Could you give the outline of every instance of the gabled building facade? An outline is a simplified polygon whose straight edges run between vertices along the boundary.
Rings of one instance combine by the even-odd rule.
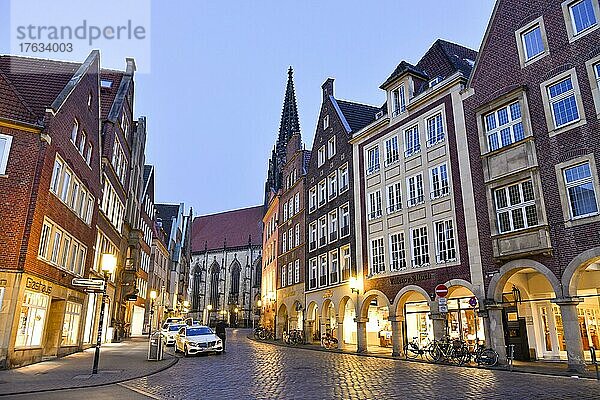
[[[100,54],[94,50],[83,63],[70,63],[0,55],[0,193],[4,200],[0,206],[0,322],[0,368],[15,367],[75,352],[95,341],[94,303],[92,298],[71,284],[73,278],[88,276],[93,267],[97,216],[97,200],[101,198],[100,128],[100,100],[98,96],[98,83],[100,72]]]
[[[598,145],[600,98],[599,4],[597,0],[569,1],[521,1],[499,0],[496,5],[485,35],[464,102],[475,195],[479,236],[485,283],[485,312],[490,344],[505,358],[505,345],[513,345],[516,359],[567,360],[571,369],[580,370],[590,347],[599,345],[598,329],[600,273],[600,239]]]
[[[476,308],[468,302],[473,298],[482,298],[481,264],[477,250],[477,228],[474,220],[470,167],[460,161],[468,158],[468,152],[461,96],[478,53],[462,46],[438,39],[415,65],[403,60],[380,88],[386,92],[385,111],[371,124],[353,135],[355,167],[354,172],[356,213],[357,253],[363,285],[358,320],[358,351],[366,351],[368,346],[389,347],[393,355],[399,355],[404,345],[415,338],[422,344],[446,335],[472,343],[485,337],[481,318],[476,318]],[[446,306],[438,304],[435,287],[444,283],[449,289]]]
[[[334,79],[328,79],[322,86],[322,104],[318,119],[305,183],[306,213],[306,271],[305,280],[306,301],[305,330],[307,339],[319,341],[322,334],[329,333],[338,338],[340,347],[350,343],[356,343],[355,306],[354,298],[347,283],[351,277],[357,277],[355,218],[353,191],[354,183],[352,179],[354,168],[352,145],[348,142],[352,135],[373,121],[380,108],[336,99],[334,95]]]
[[[262,241],[262,224],[263,206],[257,206],[242,209],[195,217],[192,226],[192,255],[189,282],[190,316],[213,326],[219,320],[224,320],[231,326],[241,326],[248,327],[257,322],[256,303],[260,296]]]

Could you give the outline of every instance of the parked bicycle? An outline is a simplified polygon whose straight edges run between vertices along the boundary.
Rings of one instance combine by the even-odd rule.
[[[329,333],[326,333],[322,335],[321,340],[321,346],[326,348],[329,349],[336,349],[338,346],[338,339],[333,336]]]
[[[433,361],[437,363],[443,362],[446,363],[450,363],[458,365],[462,365],[467,362],[468,362],[471,356],[468,346],[465,341],[456,339],[454,340],[447,336],[442,339],[433,341],[431,349],[431,356]]]
[[[254,335],[257,339],[262,340],[271,340],[274,338],[274,334],[272,330],[268,329],[268,328],[259,326],[255,328]]]
[[[491,348],[487,348],[482,344],[478,343],[475,347],[470,353],[469,361],[472,360],[476,363],[481,366],[494,366],[498,363],[499,355],[495,350]]]
[[[305,342],[304,332],[301,330],[291,330],[288,332],[284,332],[283,337],[283,339],[284,343],[292,345],[297,345],[304,344]]]
[[[432,347],[432,343],[427,342],[422,346],[415,336],[412,341],[407,343],[404,347],[404,354],[407,359],[415,359],[420,358],[427,361],[431,361],[432,359],[431,353]]]

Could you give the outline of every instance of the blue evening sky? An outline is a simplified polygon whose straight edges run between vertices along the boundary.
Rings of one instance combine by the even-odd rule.
[[[422,0],[417,2],[401,0],[361,1],[350,0],[320,1],[212,1],[198,0],[164,1],[152,0],[152,9],[150,74],[137,74],[135,114],[148,116],[149,134],[146,162],[156,165],[156,202],[185,202],[187,207],[192,206],[196,215],[243,207],[262,203],[268,156],[277,136],[288,67],[293,65],[296,93],[303,139],[308,149],[311,145],[321,100],[321,85],[328,76],[335,78],[335,94],[337,98],[378,105],[384,102],[384,94],[378,87],[402,59],[415,63],[438,37],[478,49],[494,4],[494,0]],[[8,0],[0,0],[0,53],[8,53],[9,24]],[[72,7],[84,6],[85,1],[74,1]],[[121,64],[109,66],[124,68],[124,59]]]

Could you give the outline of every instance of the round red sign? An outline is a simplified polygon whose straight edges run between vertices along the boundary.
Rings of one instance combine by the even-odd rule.
[[[448,293],[448,288],[447,286],[443,284],[440,284],[436,286],[435,291],[436,295],[440,297],[445,297]]]

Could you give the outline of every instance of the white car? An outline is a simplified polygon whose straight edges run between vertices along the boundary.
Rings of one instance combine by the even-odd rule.
[[[204,353],[212,353],[221,354],[223,350],[222,340],[218,337],[210,327],[198,325],[192,326],[184,326],[180,328],[176,336],[175,351],[179,351],[183,352],[185,356]]]
[[[166,346],[170,346],[175,345],[176,341],[176,336],[181,327],[185,325],[178,323],[170,323],[172,324],[167,324],[166,327],[164,325],[161,333],[163,337]]]

